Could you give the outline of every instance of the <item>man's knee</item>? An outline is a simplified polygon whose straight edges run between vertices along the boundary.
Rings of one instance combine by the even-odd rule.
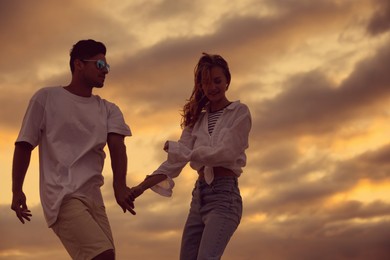
[[[115,253],[113,249],[110,249],[105,251],[93,258],[93,260],[115,260]]]

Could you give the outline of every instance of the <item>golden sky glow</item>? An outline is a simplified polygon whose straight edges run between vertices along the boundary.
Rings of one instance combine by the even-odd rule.
[[[45,225],[39,198],[38,153],[35,149],[24,187],[33,216],[32,222],[22,225],[11,210],[11,173],[13,148],[28,101],[34,92],[44,86],[67,85],[70,79],[69,50],[77,40],[91,38],[104,42],[108,48],[107,59],[112,68],[104,87],[94,93],[118,104],[134,134],[125,140],[129,159],[127,182],[129,186],[135,185],[167,158],[162,148],[167,139],[176,140],[180,134],[180,109],[191,93],[193,67],[203,51],[225,56],[231,68],[232,82],[227,95],[230,100],[240,100],[249,106],[253,119],[247,165],[239,181],[244,201],[244,213],[241,224],[226,250],[224,260],[265,259],[269,260],[324,259],[385,260],[389,257],[390,201],[390,110],[388,105],[390,100],[390,5],[388,0],[296,0],[188,1],[164,0],[82,1],[20,0],[16,1],[0,1],[1,26],[0,99],[0,163],[2,170],[0,185],[0,259],[70,259],[58,239]],[[137,215],[123,214],[113,197],[110,161],[108,155],[104,168],[105,184],[102,189],[115,240],[118,259],[178,259],[181,233],[188,210],[196,174],[187,166],[177,180],[172,198],[164,198],[149,190],[136,201]]]

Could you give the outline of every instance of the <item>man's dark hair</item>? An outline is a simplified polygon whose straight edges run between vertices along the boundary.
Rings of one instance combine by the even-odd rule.
[[[70,67],[72,74],[74,71],[74,63],[75,59],[79,59],[81,60],[88,59],[98,54],[102,54],[106,55],[106,48],[104,44],[91,39],[87,39],[89,40],[81,40],[74,45],[70,52]]]

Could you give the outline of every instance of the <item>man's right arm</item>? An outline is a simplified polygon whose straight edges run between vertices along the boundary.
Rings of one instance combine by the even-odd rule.
[[[12,191],[13,195],[11,209],[15,211],[16,215],[23,224],[25,223],[24,219],[30,221],[31,214],[27,206],[26,201],[26,197],[23,191],[23,185],[26,173],[29,166],[31,157],[31,153],[33,149],[33,146],[27,142],[16,142],[15,147],[13,160],[12,177]]]

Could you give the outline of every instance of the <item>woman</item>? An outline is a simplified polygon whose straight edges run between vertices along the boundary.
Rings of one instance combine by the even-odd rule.
[[[240,223],[242,212],[242,201],[237,180],[246,164],[246,158],[245,151],[248,146],[248,138],[251,126],[251,117],[248,107],[238,101],[230,102],[225,95],[231,80],[231,76],[227,62],[221,56],[204,53],[195,68],[194,77],[195,84],[190,98],[183,108],[182,129],[182,134],[178,142],[169,141],[165,143],[164,149],[168,154],[168,158],[160,167],[137,186],[131,189],[131,196],[133,200],[149,188],[164,196],[171,196],[174,183],[172,179],[178,176],[187,162],[199,175],[192,193],[192,201],[188,217],[183,232],[180,256],[181,260],[200,259],[220,259],[231,237]]]

